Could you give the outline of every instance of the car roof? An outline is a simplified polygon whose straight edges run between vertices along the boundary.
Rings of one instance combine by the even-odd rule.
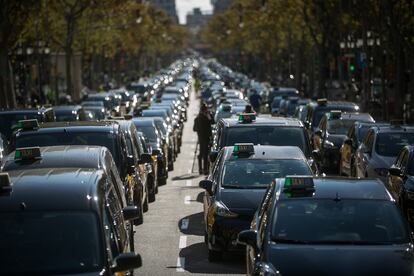
[[[70,112],[74,110],[79,110],[83,108],[82,106],[78,105],[70,105],[66,106],[55,106],[54,109],[55,113],[61,111],[65,111]]]
[[[53,108],[47,107],[49,108],[42,107],[41,108],[37,108],[19,109],[1,109],[0,112],[0,116],[3,114],[31,114],[36,113],[40,114],[45,112],[53,110]]]
[[[305,197],[321,199],[354,199],[377,200],[393,200],[392,197],[381,181],[377,179],[363,178],[363,179],[340,177],[313,177],[314,191],[312,195],[305,196]],[[290,198],[294,199],[299,197],[291,197],[286,193],[283,192],[285,178],[280,178],[275,180],[278,184],[278,191],[280,191],[281,199],[289,200]]]
[[[119,124],[115,121],[74,121],[72,122],[56,122],[44,123],[40,124],[38,129],[34,130],[22,130],[17,133],[20,135],[29,133],[58,132],[86,132],[90,131],[97,132],[106,132],[115,131],[117,132]]]
[[[334,107],[340,108],[341,107],[358,107],[358,111],[359,110],[359,106],[356,103],[344,101],[327,101],[327,103],[325,104],[318,104],[317,102],[313,102],[309,104],[313,106],[314,106],[315,109],[321,109],[325,108],[330,109]]]
[[[414,126],[405,125],[397,126],[393,126],[388,124],[386,125],[375,126],[377,125],[370,127],[374,129],[376,133],[391,133],[410,132],[414,132]]]
[[[303,125],[301,121],[295,118],[281,117],[264,117],[258,116],[255,121],[254,121],[250,123],[240,123],[236,117],[229,118],[225,118],[221,119],[225,127],[232,127],[257,126],[259,125],[264,126],[268,125],[277,126],[288,126],[303,127]]]
[[[55,211],[66,211],[81,210],[79,211],[93,210],[98,211],[97,205],[100,199],[103,188],[99,186],[104,184],[104,172],[101,170],[73,168],[40,168],[42,169],[24,170],[19,170],[8,172],[11,178],[13,184],[12,191],[9,195],[4,195],[0,196],[0,209],[2,212],[7,211],[15,212],[24,210],[33,211],[44,211],[48,210]]]
[[[154,126],[154,122],[156,117],[136,117],[132,119],[132,120],[136,126],[140,127],[141,126]]]
[[[23,169],[48,168],[92,168],[101,169],[101,157],[103,157],[110,152],[106,147],[98,146],[93,146],[71,145],[69,146],[54,146],[40,147],[41,157],[31,160],[16,161],[14,157],[15,151],[11,152],[4,160],[2,166],[2,170],[7,171]]]
[[[249,156],[245,158],[238,158],[241,159],[286,159],[307,160],[305,156],[300,148],[295,146],[284,146],[254,145],[254,153]],[[223,148],[225,156],[225,160],[231,159],[234,155],[233,154],[234,146],[227,146]]]

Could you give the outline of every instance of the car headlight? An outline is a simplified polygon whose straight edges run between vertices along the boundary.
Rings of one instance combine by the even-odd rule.
[[[324,148],[331,149],[335,149],[336,147],[331,141],[325,140],[323,144]]]
[[[219,201],[215,201],[214,204],[214,208],[215,214],[219,216],[224,217],[234,218],[238,216],[238,214],[236,214],[230,211],[225,204]]]
[[[374,170],[379,176],[383,176],[383,177],[387,176],[388,173],[388,169],[384,168],[375,168]]]

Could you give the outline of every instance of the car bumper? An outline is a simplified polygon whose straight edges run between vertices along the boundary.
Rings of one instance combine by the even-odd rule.
[[[237,236],[241,231],[249,229],[252,217],[233,218],[227,218],[215,216],[215,221],[208,235],[209,241],[209,248],[213,250],[224,251],[236,251],[245,249],[245,247],[237,244]]]

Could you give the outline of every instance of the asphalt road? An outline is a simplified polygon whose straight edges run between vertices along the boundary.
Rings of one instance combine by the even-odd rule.
[[[175,163],[175,169],[169,175],[167,185],[160,187],[155,202],[151,204],[149,210],[144,217],[144,224],[135,228],[135,251],[142,255],[143,266],[135,271],[135,275],[187,275],[191,274],[198,275],[245,275],[245,254],[225,254],[223,260],[218,263],[210,263],[207,258],[207,248],[204,242],[204,230],[202,198],[203,190],[198,187],[198,182],[205,177],[198,174],[197,163],[195,167],[195,173],[191,172],[197,140],[196,133],[192,131],[194,117],[197,115],[199,103],[192,93],[188,113],[188,120],[185,125],[181,151]]]

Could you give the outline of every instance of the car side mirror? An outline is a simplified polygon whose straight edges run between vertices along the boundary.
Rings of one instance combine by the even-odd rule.
[[[128,155],[130,156],[127,156],[127,172],[128,174],[132,174],[134,173],[135,165],[135,161],[133,156],[132,155]]]
[[[147,163],[151,163],[152,162],[152,158],[150,154],[146,153],[142,153],[144,154],[141,154],[139,162],[139,164]]]
[[[140,255],[133,252],[129,252],[127,253],[122,253],[117,256],[114,260],[114,263],[112,267],[112,271],[115,272],[121,272],[130,270],[138,268],[142,266],[142,259]]]
[[[139,206],[131,205],[132,206],[128,206],[124,207],[122,211],[125,222],[126,221],[134,220],[139,218],[140,214],[140,208]]]
[[[245,231],[241,231],[238,235],[238,237],[237,241],[239,244],[253,246],[251,247],[256,247],[257,245],[257,232],[253,230],[243,230]]]
[[[218,151],[211,151],[209,156],[210,162],[214,163],[217,158],[218,154]]]
[[[153,149],[152,152],[153,155],[158,155],[162,152],[158,149]]]
[[[393,166],[389,168],[389,171],[390,175],[397,176],[399,176],[399,178],[402,174],[402,172],[400,168]]]
[[[206,180],[201,180],[199,183],[199,187],[204,189],[211,195],[213,193],[212,190],[213,182],[211,180],[205,179]]]

